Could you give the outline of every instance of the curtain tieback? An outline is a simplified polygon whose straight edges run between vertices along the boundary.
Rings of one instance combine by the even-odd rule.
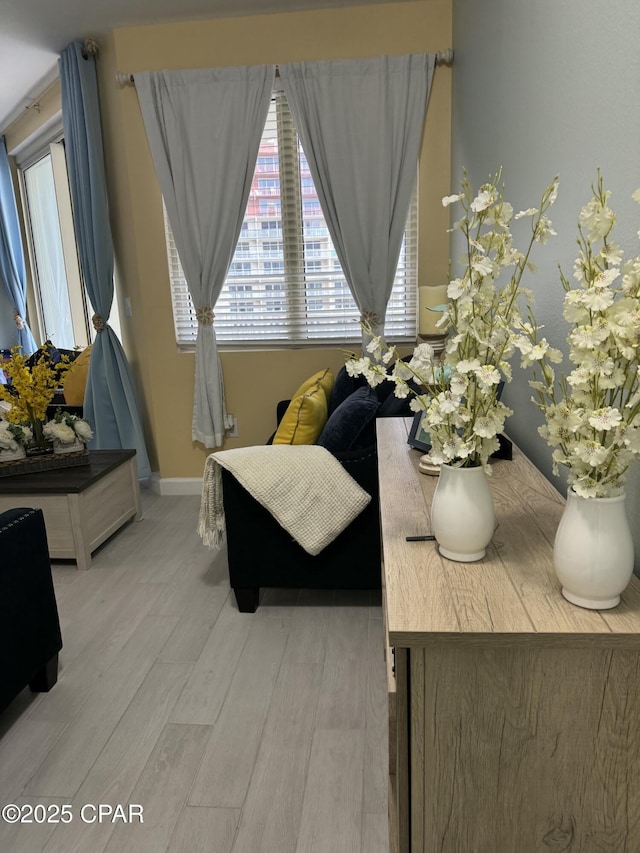
[[[92,317],[92,321],[94,328],[97,332],[102,332],[105,327],[105,323],[103,318],[98,314],[94,313]]]
[[[16,311],[14,316],[15,324],[18,330],[22,330],[25,328],[24,321],[24,320],[20,314]]]
[[[360,319],[361,325],[366,328],[374,328],[378,327],[381,323],[381,319],[379,315],[374,312],[368,311],[366,312],[362,312]]]
[[[196,317],[198,321],[201,325],[213,325],[215,315],[213,309],[209,306],[201,306],[196,309]]]

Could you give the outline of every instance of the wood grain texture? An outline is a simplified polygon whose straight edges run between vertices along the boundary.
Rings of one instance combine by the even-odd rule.
[[[115,724],[119,721],[175,625],[175,621],[164,617],[148,617],[141,621],[136,631],[111,666],[73,719],[73,725],[66,729],[42,763],[26,790],[29,795],[55,796],[73,796],[76,792],[108,739]]]
[[[160,850],[165,850],[178,821],[201,759],[205,745],[210,735],[210,728],[206,726],[168,724],[156,745],[132,793],[130,802],[144,806],[144,823],[134,823],[130,825],[116,824],[105,850],[109,853],[155,853]]]
[[[424,845],[412,849],[452,851],[517,850],[526,853],[543,850],[614,851],[639,848],[637,830],[640,813],[638,743],[640,724],[640,689],[637,677],[638,655],[622,651],[552,650],[534,648],[528,656],[511,649],[486,650],[452,649],[429,653],[429,676],[425,691]]]
[[[388,644],[395,646],[396,672],[395,728],[398,763],[390,784],[392,847],[406,853],[448,853],[569,851],[573,853],[609,853],[640,850],[640,586],[634,576],[619,608],[602,613],[583,610],[563,600],[553,568],[552,547],[564,500],[515,447],[513,461],[496,461],[490,481],[498,525],[485,559],[470,565],[443,560],[429,543],[420,543],[420,557],[403,542],[415,510],[400,512],[407,494],[417,501],[420,513],[427,517],[436,481],[415,471],[417,460],[406,446],[405,430],[396,422],[382,421],[378,423],[384,564],[384,609]],[[402,819],[409,820],[410,842],[403,838]],[[402,789],[408,771],[411,790]]]
[[[399,853],[409,853],[410,845],[410,767],[409,732],[410,728],[409,707],[410,692],[409,685],[409,669],[408,650],[403,648],[395,648],[395,669],[397,685],[396,719],[397,733],[397,742],[395,746],[395,753],[397,758],[396,772],[390,785],[390,799],[395,810],[389,821],[390,833],[395,826],[398,835],[393,835],[392,847],[396,847]]]
[[[382,619],[369,619],[368,654],[366,670],[367,678],[365,729],[363,807],[365,812],[386,814],[388,794],[389,738],[388,696],[384,660],[384,637]]]
[[[389,832],[387,815],[383,813],[368,813],[363,816],[362,837],[362,842],[361,853],[389,853]]]
[[[385,568],[385,588],[388,625],[391,645],[427,644],[445,639],[477,644],[554,644],[559,640],[573,644],[640,648],[640,581],[634,577],[624,597],[619,616],[584,610],[564,601],[553,569],[552,544],[564,505],[563,499],[514,445],[514,461],[495,460],[489,482],[496,510],[497,528],[484,560],[471,564],[459,564],[441,557],[434,542],[406,542],[406,536],[425,531],[429,524],[430,504],[438,479],[416,473],[419,454],[406,446],[406,424],[400,419],[379,419],[378,424],[381,519]]]
[[[3,802],[70,803],[77,818],[69,825],[0,827],[0,850],[32,853],[101,853],[105,850],[210,851],[217,853],[296,853],[304,823],[304,845],[338,851],[353,843],[355,853],[379,853],[388,822],[384,813],[387,763],[385,667],[383,657],[383,625],[380,598],[367,592],[320,590],[267,590],[257,614],[239,614],[230,593],[226,553],[205,550],[195,530],[200,498],[157,495],[143,491],[143,521],[126,525],[93,553],[90,571],[78,572],[75,562],[53,563],[53,573],[63,634],[59,679],[51,693],[34,695],[25,689],[0,717],[0,789]],[[134,827],[81,822],[77,812],[85,802],[132,803],[139,799],[144,808],[145,832]],[[338,819],[318,823],[312,809],[315,794],[330,808],[335,773],[346,769],[350,785]],[[352,761],[340,752],[325,761],[322,739],[351,742]],[[208,802],[226,797],[238,806],[220,809]],[[342,728],[319,728],[320,722]]]
[[[51,820],[38,823],[30,814],[31,823],[23,823],[9,824],[2,821],[0,825],[0,849],[4,851],[15,851],[21,853],[40,853],[45,847],[49,839],[56,829],[56,824],[51,821],[59,816],[59,812],[50,810],[55,806],[59,807],[70,804],[69,798],[39,797],[21,796],[15,800],[16,805],[21,807],[29,805],[33,808],[38,807],[47,809],[46,814]]]
[[[283,625],[281,620],[269,618],[254,621],[242,655],[238,663],[222,709],[216,721],[205,750],[200,768],[189,797],[189,804],[233,808],[241,808],[247,793],[270,703],[287,639],[288,625]]]
[[[43,510],[51,559],[76,559],[78,569],[88,569],[91,564],[91,553],[133,517],[140,517],[141,500],[138,480],[132,476],[135,458],[125,460],[80,492],[45,494],[41,492],[0,495],[0,512],[17,505],[38,507]]]
[[[316,730],[313,741],[296,853],[351,853],[360,849],[362,834],[362,776],[364,749],[364,730]],[[326,826],[329,821],[338,829],[333,838],[327,835]]]
[[[114,807],[118,804],[132,802],[132,792],[158,740],[163,736],[168,717],[189,674],[189,668],[179,664],[156,663],[149,672],[91,768],[72,801],[75,814],[79,817],[85,803],[107,803]],[[77,819],[68,824],[57,827],[45,849],[46,853],[82,853],[87,850],[98,853],[106,847],[114,827],[110,822],[87,823]]]
[[[182,812],[168,846],[171,853],[196,853],[196,851],[215,851],[215,853],[230,853],[232,847],[239,818],[239,811],[230,809],[195,807],[186,807]]]
[[[277,850],[283,853],[296,853],[310,753],[309,743],[313,736],[315,714],[320,693],[322,666],[315,664],[283,664],[280,670],[246,799],[232,853],[254,853],[258,850]]]

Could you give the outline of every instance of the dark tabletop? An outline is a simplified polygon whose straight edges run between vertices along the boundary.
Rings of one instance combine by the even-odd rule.
[[[0,495],[21,494],[58,494],[79,493],[86,489],[127,460],[133,457],[136,452],[134,449],[89,451],[88,464],[24,474],[13,475],[0,478]]]

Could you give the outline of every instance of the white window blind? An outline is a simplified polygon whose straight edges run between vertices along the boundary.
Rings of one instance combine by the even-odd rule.
[[[263,134],[242,229],[223,289],[215,306],[215,327],[218,343],[243,347],[296,346],[356,342],[361,338],[359,314],[336,255],[284,93],[275,89]],[[414,341],[416,336],[417,286],[417,200],[414,192],[392,293],[386,314],[385,337],[392,341]],[[181,347],[193,345],[198,330],[195,313],[169,223],[165,213],[166,237],[176,340]]]

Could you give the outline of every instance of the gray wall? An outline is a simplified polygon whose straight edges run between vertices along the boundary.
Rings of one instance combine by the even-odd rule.
[[[502,165],[507,197],[516,210],[537,205],[542,191],[557,173],[560,180],[559,197],[550,214],[558,236],[536,251],[537,273],[526,280],[535,293],[535,315],[551,342],[566,351],[567,325],[561,315],[563,292],[557,272],[558,263],[570,277],[576,252],[577,218],[581,206],[590,198],[590,188],[600,167],[606,187],[612,190],[611,205],[619,217],[615,235],[628,257],[640,254],[640,208],[630,197],[640,185],[640,5],[636,0],[453,0],[453,43],[455,54],[453,69],[452,191],[456,190],[464,166],[475,188]],[[535,431],[541,417],[531,402],[526,376],[517,369],[504,399],[516,411],[506,427],[510,435],[562,493],[566,494],[566,479],[551,475],[550,450]],[[628,482],[628,511],[636,539],[636,571],[640,565],[640,466],[636,466]]]

